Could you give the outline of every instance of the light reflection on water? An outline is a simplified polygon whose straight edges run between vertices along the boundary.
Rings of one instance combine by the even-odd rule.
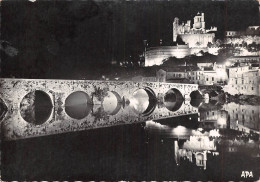
[[[141,114],[148,108],[149,102],[149,97],[146,91],[142,89],[140,89],[133,93],[133,95],[130,99],[130,107],[132,107],[136,113]]]
[[[165,179],[158,174],[154,177],[153,166],[164,175],[164,173],[161,169],[167,161],[167,166],[171,166],[173,170],[172,176],[182,176],[180,171],[193,172],[197,175],[212,174],[216,180],[220,173],[219,170],[224,168],[223,165],[229,165],[236,169],[233,171],[226,167],[225,169],[230,173],[222,179],[229,179],[228,175],[239,179],[241,170],[246,169],[251,165],[251,169],[256,177],[260,175],[257,168],[260,157],[260,148],[259,135],[260,129],[259,110],[259,106],[240,105],[233,103],[219,105],[216,103],[201,103],[199,109],[199,114],[193,114],[167,119],[163,119],[154,121],[150,120],[140,124],[134,125],[107,128],[102,130],[86,131],[85,133],[75,135],[71,134],[64,140],[62,136],[55,138],[55,140],[64,142],[75,143],[79,149],[71,148],[71,151],[78,150],[87,145],[86,151],[88,155],[83,157],[84,159],[95,163],[92,159],[97,159],[103,156],[108,164],[112,162],[117,166],[113,167],[115,171],[120,171],[122,163],[126,163],[132,160],[133,155],[140,155],[134,161],[140,165],[143,169],[135,172],[143,176],[151,176],[155,179]],[[91,109],[76,109],[75,113],[81,112],[75,115],[81,116],[81,113],[94,112],[98,115],[104,114],[109,115],[116,114],[116,110],[120,109],[122,106],[115,102],[115,97],[110,93],[102,104],[102,113],[98,112],[101,105],[97,106],[91,106]],[[130,100],[130,106],[139,114],[143,113],[149,106],[149,96],[143,91],[137,91]],[[100,166],[105,165],[104,163],[96,164],[93,168],[100,172]],[[52,145],[45,141],[52,152],[58,150],[56,145],[52,150]],[[135,165],[123,166],[127,171],[132,170]],[[105,169],[101,167],[106,175],[113,174],[109,169]],[[146,175],[140,171],[149,171]],[[11,160],[10,164],[17,163]],[[123,173],[123,177],[129,174]],[[13,152],[8,149],[8,153]],[[111,153],[106,152],[111,149]],[[151,165],[147,167],[147,162]],[[33,147],[38,144],[33,145],[29,144]],[[27,173],[23,171],[22,175]],[[149,154],[150,158],[145,155]],[[81,106],[76,104],[78,108]],[[69,161],[73,160],[65,158]],[[226,161],[222,161],[224,157]],[[217,165],[219,169],[215,169]],[[90,170],[87,167],[86,171]],[[83,106],[90,106],[86,104]],[[198,169],[203,171],[196,171]],[[197,179],[196,177],[191,179]]]
[[[194,128],[191,124],[177,122],[179,118],[174,118],[171,122],[176,124],[169,125],[169,121],[164,120],[152,121],[147,121],[145,125],[145,129],[148,134],[148,138],[151,138],[155,136],[159,137],[162,142],[167,138],[171,138],[180,142],[175,143],[175,152],[174,156],[177,165],[181,165],[181,161],[183,162],[188,161],[205,170],[207,169],[207,163],[210,163],[209,159],[213,159],[220,155],[237,155],[246,156],[254,160],[260,160],[260,143],[259,139],[260,129],[259,106],[245,105],[241,105],[233,103],[229,103],[219,107],[214,107],[206,109],[205,108],[201,109],[197,121],[198,125]]]

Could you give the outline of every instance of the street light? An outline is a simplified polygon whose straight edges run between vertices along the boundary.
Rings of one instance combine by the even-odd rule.
[[[231,64],[228,60],[225,64],[225,66],[229,67],[230,65],[231,67]]]

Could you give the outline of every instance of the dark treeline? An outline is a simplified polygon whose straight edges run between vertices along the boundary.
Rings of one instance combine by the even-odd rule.
[[[1,4],[1,39],[7,41],[15,48],[19,51],[17,56],[8,56],[5,52],[1,51],[1,77],[48,78],[78,78],[87,76],[90,80],[96,74],[102,74],[102,71],[113,69],[112,67],[105,68],[113,61],[119,62],[128,60],[130,56],[134,63],[139,60],[139,55],[144,51],[144,45],[143,40],[147,40],[149,45],[158,45],[161,39],[163,39],[163,45],[172,45],[172,24],[174,17],[179,17],[180,21],[193,20],[194,15],[199,11],[205,12],[206,29],[217,25],[220,36],[224,34],[224,30],[228,29],[243,30],[250,25],[255,25],[259,22],[258,9],[258,2],[253,0],[247,1],[156,1],[120,2],[112,1],[108,2],[104,1],[43,1],[37,0],[36,2],[22,1],[3,1]]]

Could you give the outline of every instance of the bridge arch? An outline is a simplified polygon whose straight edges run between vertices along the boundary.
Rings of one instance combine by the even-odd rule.
[[[5,102],[0,98],[0,120],[2,120],[5,116],[6,112],[7,114],[8,109]]]
[[[148,116],[153,113],[153,112],[155,109],[157,104],[157,100],[155,92],[150,88],[148,87],[144,87],[144,89],[147,93],[149,97],[149,104],[147,108],[143,113],[143,116]]]
[[[163,101],[164,104],[167,109],[174,112],[175,111],[179,110],[183,103],[184,99],[183,95],[182,94],[179,90],[175,88],[172,88],[169,90],[164,94]]]
[[[39,87],[34,87],[36,88],[33,88],[29,90],[23,91],[19,97],[20,98],[18,102],[19,103],[21,103],[24,97],[29,93],[37,91],[43,92],[49,96],[50,98],[50,102],[51,100],[52,106],[56,105],[54,103],[55,92],[49,89],[47,89]]]
[[[109,115],[113,115],[117,114],[120,111],[122,103],[122,99],[120,95],[115,91],[108,91],[107,95],[104,99],[103,104],[104,111]]]
[[[65,111],[68,116],[74,119],[80,120],[88,116],[91,111],[91,99],[89,95],[86,92],[82,91],[76,91],[68,95],[68,96],[65,100]]]
[[[37,126],[45,124],[48,124],[53,118],[54,113],[53,104],[53,100],[52,91],[45,92],[44,90],[40,89],[34,89],[36,90],[31,90],[30,92],[23,96],[21,101],[20,104],[20,114],[24,121],[33,125]]]
[[[199,90],[195,90],[191,92],[190,95],[190,104],[194,107],[198,107],[201,103],[203,99],[203,95]]]
[[[141,87],[134,91],[132,95],[132,98],[130,98],[130,106],[131,104],[134,109],[134,112],[143,116],[149,116],[155,110],[157,102],[157,99],[155,93],[151,88],[147,87]]]

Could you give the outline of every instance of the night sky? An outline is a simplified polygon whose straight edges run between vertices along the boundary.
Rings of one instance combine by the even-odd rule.
[[[193,17],[200,11],[205,13],[206,29],[213,25],[218,27],[220,37],[224,34],[224,30],[243,30],[250,25],[259,25],[259,17],[258,2],[253,0],[243,1],[198,1],[194,0],[186,1],[152,1],[118,2],[114,1],[110,2],[102,1],[37,1],[33,3],[28,1],[2,1],[2,18],[1,33],[2,39],[11,43],[13,47],[17,48],[19,52],[18,56],[11,57],[2,53],[2,71],[1,76],[8,77],[13,75],[17,77],[38,77],[45,78],[60,77],[71,74],[79,74],[88,72],[92,74],[93,68],[105,66],[113,60],[120,61],[127,59],[131,56],[133,61],[137,61],[144,48],[143,41],[144,39],[148,40],[149,46],[158,45],[160,39],[163,39],[163,45],[172,45],[172,24],[174,17],[179,17],[181,21],[193,20]]]

